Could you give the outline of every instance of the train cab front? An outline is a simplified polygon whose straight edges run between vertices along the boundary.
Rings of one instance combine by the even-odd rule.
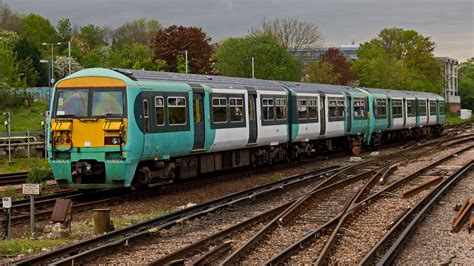
[[[94,77],[83,77],[63,81],[57,84],[52,100],[51,117],[49,136],[48,155],[53,174],[59,186],[80,189],[90,189],[124,187],[128,170],[127,153],[124,149],[127,142],[127,127],[126,88],[124,82],[117,79]]]

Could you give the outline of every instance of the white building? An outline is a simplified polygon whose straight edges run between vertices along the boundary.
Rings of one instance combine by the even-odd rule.
[[[458,84],[458,66],[459,64],[457,60],[452,58],[446,57],[436,57],[443,66],[442,71],[442,80],[444,89],[443,96],[445,99],[448,107],[451,112],[457,112],[460,110],[460,106],[461,100],[459,95]]]

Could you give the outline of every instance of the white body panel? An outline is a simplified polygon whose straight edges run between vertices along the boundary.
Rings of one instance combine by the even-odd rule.
[[[406,103],[404,107],[404,111],[406,115],[406,123],[405,128],[412,128],[416,127],[416,116],[410,117],[408,117],[408,100],[415,100],[415,98],[406,98]]]
[[[215,137],[214,142],[212,146],[209,151],[212,152],[227,150],[240,149],[245,148],[248,142],[249,136],[249,124],[248,109],[248,95],[246,90],[237,89],[233,90],[225,89],[213,89],[213,93],[232,94],[244,94],[245,117],[246,121],[246,127],[232,128],[215,129]],[[211,121],[210,117],[207,121]]]
[[[329,97],[333,97],[337,98],[344,99],[346,107],[347,105],[345,98],[345,97],[339,94],[326,94],[325,103],[326,123],[326,127],[325,134],[322,138],[331,138],[343,136],[345,135],[344,120],[342,121],[332,121],[334,122],[329,121],[329,108],[328,99]],[[347,108],[344,108],[344,113],[346,112],[345,109]]]
[[[287,92],[281,91],[257,91],[256,107],[257,121],[257,146],[261,146],[276,145],[288,142],[288,123],[280,125],[262,125],[262,117],[261,110],[262,112],[261,103],[261,99],[266,95],[277,95],[288,96]]]
[[[302,123],[298,125],[298,133],[294,141],[299,142],[303,141],[304,142],[317,139],[320,135],[320,127],[321,129],[320,123],[321,119],[319,109],[320,111],[320,101],[319,94],[305,93],[297,93],[297,96],[306,97],[313,97],[317,98],[318,106],[318,122],[316,123]]]

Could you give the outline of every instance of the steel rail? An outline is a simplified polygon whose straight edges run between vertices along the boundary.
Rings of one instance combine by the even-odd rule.
[[[374,260],[377,253],[382,253],[382,257],[380,261],[376,262],[377,265],[387,265],[391,264],[400,251],[400,250],[405,242],[411,235],[414,231],[419,223],[421,223],[435,203],[439,201],[443,195],[447,193],[452,186],[458,182],[464,175],[474,167],[474,160],[471,161],[444,180],[434,189],[412,208],[403,215],[398,221],[384,236],[359,264],[364,265],[370,265],[375,263]],[[390,245],[389,240],[396,238],[393,244]],[[389,249],[385,252],[381,251],[389,245]],[[397,238],[396,233],[402,231]],[[403,226],[408,223],[405,227]]]
[[[238,192],[213,200],[203,203],[153,219],[152,219],[133,225],[90,239],[84,240],[75,244],[69,245],[50,252],[15,262],[18,265],[26,265],[35,264],[54,263],[55,259],[66,257],[61,262],[72,262],[98,252],[100,252],[139,237],[147,235],[152,235],[162,229],[170,227],[182,221],[198,217],[203,215],[246,200],[253,199],[256,197],[280,190],[284,188],[317,178],[324,176],[338,170],[339,167],[331,167],[300,175],[296,175],[291,177]]]
[[[25,183],[25,180],[26,182],[28,172],[16,172],[18,173],[1,174],[0,177],[0,186],[15,185]]]
[[[297,250],[309,245],[313,242],[320,236],[325,233],[332,230],[331,228],[337,226],[341,218],[343,218],[344,214],[339,214],[323,225],[308,233],[302,238],[273,257],[264,264],[269,265],[274,265],[282,263],[292,254],[297,253]],[[419,170],[418,170],[402,179],[395,182],[381,190],[367,197],[363,200],[355,204],[348,209],[347,212],[353,212],[361,208],[380,197],[385,193],[396,188],[418,176],[428,169],[430,169],[460,153],[471,149],[474,145],[469,146],[458,150]],[[411,158],[407,158],[404,160],[408,160]]]

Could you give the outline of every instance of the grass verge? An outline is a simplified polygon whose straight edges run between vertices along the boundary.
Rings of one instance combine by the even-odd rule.
[[[0,111],[9,111],[11,114],[11,132],[25,132],[29,129],[31,131],[38,131],[42,130],[41,121],[45,120],[44,119],[44,113],[47,111],[48,105],[46,102],[33,102],[31,106],[26,107],[16,108],[5,110]],[[6,132],[6,127],[2,125],[0,128],[0,132]],[[3,123],[4,117],[0,115],[1,122]]]
[[[7,160],[0,160],[0,174],[14,173],[19,172],[26,172],[30,171],[33,167],[36,167],[41,166],[45,168],[49,168],[49,166],[47,162],[47,159],[41,158],[15,158],[12,163],[8,163]]]
[[[55,246],[63,244],[71,241],[67,239],[42,239],[38,240],[32,239],[15,239],[13,240],[4,240],[0,241],[0,257],[8,257],[15,256],[21,254],[29,254],[36,253],[42,251],[49,250]]]

